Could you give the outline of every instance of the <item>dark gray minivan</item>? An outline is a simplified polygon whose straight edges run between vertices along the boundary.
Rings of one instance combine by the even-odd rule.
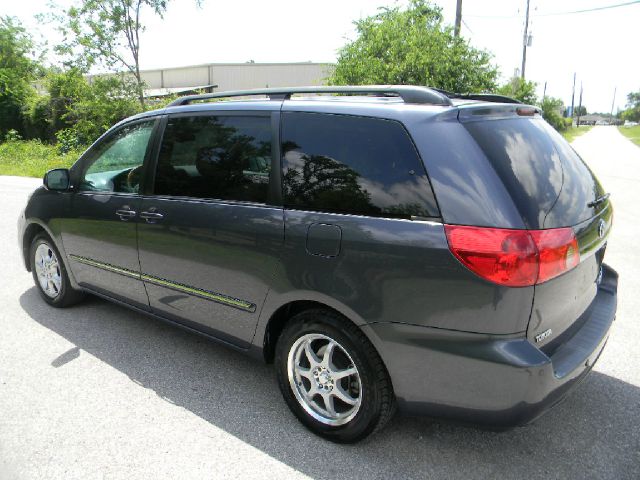
[[[598,181],[570,146],[541,117],[537,108],[492,95],[455,95],[425,87],[363,86],[359,87],[314,87],[206,94],[181,98],[165,109],[144,113],[118,123],[89,148],[70,170],[51,170],[31,197],[19,221],[20,249],[44,301],[55,307],[71,306],[89,292],[199,333],[275,364],[282,395],[295,415],[314,432],[337,442],[355,442],[383,426],[397,410],[498,427],[521,425],[535,419],[585,377],[602,351],[616,311],[617,274],[602,262],[612,222],[612,205]]]

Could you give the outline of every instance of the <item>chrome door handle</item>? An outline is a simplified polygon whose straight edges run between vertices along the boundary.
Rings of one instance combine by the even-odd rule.
[[[125,206],[121,209],[116,210],[116,215],[119,216],[120,220],[125,221],[136,216],[136,212],[132,210],[127,206]]]
[[[140,213],[140,218],[146,219],[147,223],[154,223],[159,220],[163,219],[163,215],[160,213],[153,211],[144,211]]]

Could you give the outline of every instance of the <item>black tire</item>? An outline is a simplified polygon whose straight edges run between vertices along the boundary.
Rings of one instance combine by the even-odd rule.
[[[337,443],[354,443],[381,429],[394,416],[396,405],[392,385],[387,371],[378,353],[360,329],[348,320],[338,314],[327,310],[315,309],[301,312],[293,317],[286,325],[276,345],[275,365],[280,389],[288,406],[301,422],[315,434]],[[289,355],[299,339],[310,334],[319,334],[334,340],[348,355],[357,369],[359,375],[362,397],[356,415],[346,423],[338,426],[328,425],[318,420],[308,413],[297,398],[289,379]]]
[[[66,268],[63,259],[55,245],[47,235],[43,234],[37,234],[31,243],[29,257],[31,270],[35,285],[44,301],[50,305],[57,308],[64,308],[75,304],[81,301],[85,296],[84,292],[76,290],[72,288]],[[36,251],[40,245],[44,245],[54,253],[57,259],[60,279],[60,288],[55,297],[48,295],[43,289],[40,283],[36,267]]]

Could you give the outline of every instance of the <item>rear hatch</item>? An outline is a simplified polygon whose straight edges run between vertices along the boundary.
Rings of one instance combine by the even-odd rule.
[[[558,276],[535,286],[534,302],[527,333],[529,339],[549,354],[578,328],[596,294],[607,240],[612,220],[612,209],[607,195],[594,175],[568,143],[530,107],[510,105],[460,108],[459,120],[481,148],[511,197],[528,230],[543,230],[571,227],[577,239],[580,256],[578,265]]]

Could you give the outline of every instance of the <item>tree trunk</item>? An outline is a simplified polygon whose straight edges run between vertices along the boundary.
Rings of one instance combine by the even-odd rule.
[[[136,84],[139,102],[143,110],[145,109],[144,88],[143,82],[142,82],[138,63],[136,60],[135,70]]]

